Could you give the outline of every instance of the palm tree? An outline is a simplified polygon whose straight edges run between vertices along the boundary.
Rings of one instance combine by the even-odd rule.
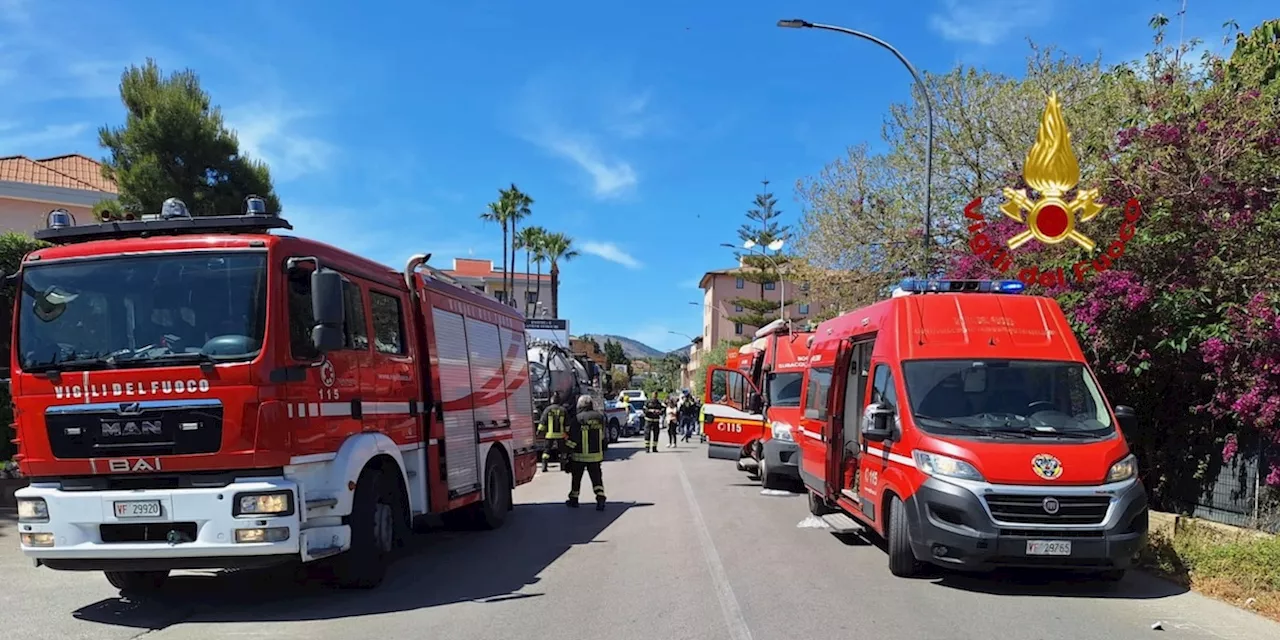
[[[513,182],[509,188],[501,191],[501,200],[505,202],[504,210],[511,225],[511,243],[510,266],[509,269],[505,259],[506,247],[504,247],[504,289],[510,291],[514,289],[514,277],[516,261],[516,242],[518,222],[531,214],[531,206],[534,202],[530,196],[520,191]],[[516,306],[515,299],[510,299],[509,304]],[[509,286],[505,283],[510,280]]]
[[[559,263],[563,261],[568,261],[578,256],[579,252],[573,248],[573,239],[561,232],[555,232],[546,234],[544,249],[546,257],[550,264],[552,305],[552,317],[559,318],[558,309]]]
[[[547,255],[546,248],[548,232],[544,227],[536,227],[539,231],[539,235],[536,243],[533,248],[533,254],[532,259],[536,266],[536,274],[537,282],[535,299],[540,301],[542,283],[541,279],[543,263],[547,261]],[[536,314],[536,304],[534,310]]]
[[[538,249],[541,237],[546,231],[542,227],[529,226],[513,234],[513,250],[524,249],[526,257],[526,265],[524,290],[526,294],[524,305],[525,316],[531,315],[529,310],[530,304],[527,298],[527,293],[530,287],[530,264],[533,255]]]
[[[489,203],[485,212],[479,216],[484,222],[493,222],[501,225],[503,237],[502,242],[504,271],[507,263],[508,239],[508,224],[509,220],[508,209],[509,201],[505,190],[500,190],[500,196],[499,200]],[[506,277],[504,272],[503,288],[505,296],[510,294],[506,286]]]

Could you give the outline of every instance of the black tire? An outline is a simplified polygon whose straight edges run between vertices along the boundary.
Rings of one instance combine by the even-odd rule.
[[[891,498],[889,513],[889,529],[887,539],[890,572],[894,575],[900,577],[912,577],[918,574],[920,566],[912,550],[909,526],[905,508],[900,499],[895,496]]]
[[[341,588],[370,589],[378,587],[385,577],[387,566],[396,546],[397,520],[404,518],[399,488],[394,483],[394,476],[372,468],[366,468],[357,483],[351,514],[348,519],[351,530],[351,547],[335,559],[335,582]]]
[[[159,591],[166,582],[170,572],[165,570],[157,571],[105,571],[104,574],[109,583],[125,595],[140,595],[153,594]]]
[[[484,497],[479,504],[479,524],[481,528],[491,530],[500,528],[505,521],[506,516],[512,507],[512,484],[509,471],[503,457],[495,451],[488,456],[485,469]]]
[[[832,511],[825,499],[812,490],[808,490],[808,504],[810,513],[815,516],[829,515]]]
[[[778,489],[782,483],[779,483],[776,475],[769,472],[765,458],[762,456],[759,461],[758,473],[763,489],[770,490]]]

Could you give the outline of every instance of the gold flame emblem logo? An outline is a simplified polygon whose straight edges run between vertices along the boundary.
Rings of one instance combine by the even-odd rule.
[[[1069,239],[1088,251],[1094,250],[1096,243],[1076,229],[1077,222],[1086,222],[1097,216],[1104,206],[1097,202],[1099,189],[1079,189],[1071,201],[1065,199],[1068,192],[1075,188],[1080,179],[1078,162],[1070,147],[1070,137],[1056,92],[1050,95],[1039,125],[1036,142],[1028,153],[1023,173],[1026,183],[1041,197],[1034,201],[1025,189],[1004,188],[1003,193],[1007,201],[999,209],[1016,222],[1027,224],[1027,230],[1019,233],[1007,241],[1010,250],[1016,249],[1034,238],[1045,244],[1058,244]]]

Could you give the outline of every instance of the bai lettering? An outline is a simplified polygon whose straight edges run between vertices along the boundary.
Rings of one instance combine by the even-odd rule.
[[[161,463],[158,457],[152,458],[137,458],[111,459],[107,461],[108,471],[112,473],[145,472],[161,471]]]

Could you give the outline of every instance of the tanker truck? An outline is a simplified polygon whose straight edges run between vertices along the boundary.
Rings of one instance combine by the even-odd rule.
[[[541,339],[529,338],[527,347],[535,422],[540,420],[543,410],[550,404],[553,393],[558,392],[565,406],[572,410],[579,395],[585,394],[592,398],[594,407],[605,415],[606,425],[606,445],[617,442],[621,436],[626,414],[625,408],[608,407],[603,396],[600,371],[596,365],[588,360],[576,357],[559,343]],[[539,434],[536,445],[540,452],[545,446],[545,442]]]

